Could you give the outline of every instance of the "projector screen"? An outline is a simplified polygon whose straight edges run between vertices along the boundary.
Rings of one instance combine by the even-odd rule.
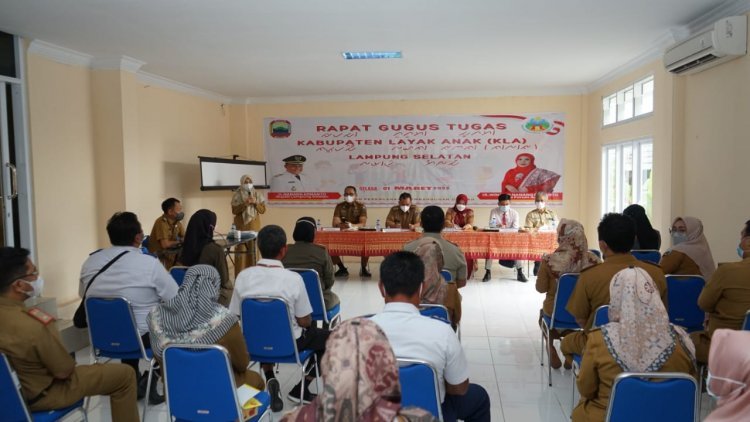
[[[236,189],[239,185],[241,177],[246,174],[252,176],[254,187],[262,189],[269,189],[266,177],[266,163],[261,161],[253,161],[205,157],[199,157],[201,176],[201,190],[229,190]]]

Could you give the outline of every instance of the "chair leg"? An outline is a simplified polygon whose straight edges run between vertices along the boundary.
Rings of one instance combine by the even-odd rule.
[[[141,420],[144,422],[146,421],[146,414],[148,409],[150,397],[150,393],[152,381],[152,377],[154,376],[154,370],[155,360],[151,359],[149,363],[149,374],[147,378],[147,382],[146,393],[144,399],[144,406]]]

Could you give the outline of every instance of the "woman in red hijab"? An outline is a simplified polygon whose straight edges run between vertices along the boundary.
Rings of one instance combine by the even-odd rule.
[[[552,192],[556,184],[561,176],[549,170],[538,168],[535,164],[535,159],[534,155],[527,153],[521,153],[516,158],[516,167],[507,171],[502,182],[501,191],[504,193],[527,192],[531,193],[542,192]]]
[[[465,230],[473,230],[474,214],[472,209],[467,208],[468,197],[464,194],[459,194],[456,198],[454,206],[448,209],[445,214],[444,227]],[[476,270],[476,260],[468,258],[465,254],[467,263],[468,277],[470,280]]]

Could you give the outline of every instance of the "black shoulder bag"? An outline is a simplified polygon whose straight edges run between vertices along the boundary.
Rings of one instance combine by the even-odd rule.
[[[73,319],[74,326],[78,328],[87,328],[88,324],[86,311],[85,304],[86,295],[94,280],[102,273],[106,270],[120,258],[124,255],[130,251],[125,251],[118,255],[110,261],[96,273],[88,283],[81,301],[78,308],[76,310]]]

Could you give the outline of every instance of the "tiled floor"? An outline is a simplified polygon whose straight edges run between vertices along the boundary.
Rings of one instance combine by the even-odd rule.
[[[533,277],[526,283],[515,282],[515,272],[495,266],[493,272],[494,278],[486,284],[479,280],[483,274],[483,270],[460,291],[463,296],[462,341],[470,368],[470,380],[483,386],[489,393],[492,404],[492,421],[568,422],[572,404],[572,383],[570,371],[552,370],[553,388],[546,384],[547,368],[540,366],[540,331],[536,321],[543,296],[535,291]],[[378,261],[371,263],[373,279],[362,281],[352,269],[358,265],[348,261],[351,277],[347,280],[337,280],[333,290],[341,297],[343,318],[378,312],[384,304],[377,287]],[[90,410],[90,421],[110,421],[108,398],[94,398]],[[298,372],[291,365],[283,365],[279,377],[283,392],[287,392],[298,380]],[[167,421],[166,404],[151,408],[146,418],[150,421]],[[80,363],[88,362],[88,352],[78,354]],[[292,409],[292,404],[285,400],[285,410]],[[278,421],[283,412],[273,415]],[[708,406],[703,405],[703,418]],[[708,402],[704,393],[704,404]]]

